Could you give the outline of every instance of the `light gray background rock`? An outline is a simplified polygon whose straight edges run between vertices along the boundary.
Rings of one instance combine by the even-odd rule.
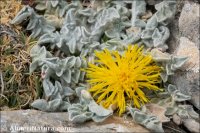
[[[182,9],[182,11],[180,15],[179,22],[179,29],[181,36],[187,37],[188,38],[195,43],[198,47],[199,49],[199,22],[200,18],[199,13],[199,4],[197,3],[186,1],[185,2],[185,3]]]
[[[187,127],[188,130],[193,133],[199,133],[200,129],[200,127],[199,123],[192,119],[187,119],[183,121],[184,126]]]
[[[175,55],[182,56],[188,56],[188,60],[186,64],[181,68],[181,70],[176,71],[175,75],[171,76],[170,78],[170,82],[176,85],[177,87],[181,92],[192,96],[192,100],[190,101],[196,108],[200,109],[200,105],[199,98],[200,94],[199,83],[199,4],[192,1],[179,1],[177,8],[178,9],[176,17],[173,21],[169,26],[171,35],[169,41],[168,39],[169,48],[169,52]]]

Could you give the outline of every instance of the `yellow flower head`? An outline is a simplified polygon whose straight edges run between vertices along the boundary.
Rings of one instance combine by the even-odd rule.
[[[150,54],[143,54],[143,47],[139,47],[135,44],[134,46],[130,45],[123,55],[120,55],[118,51],[108,51],[107,49],[101,52],[95,52],[96,57],[99,58],[95,62],[95,64],[89,63],[86,70],[87,74],[86,74],[89,79],[88,81],[91,86],[90,91],[97,101],[97,103],[102,103],[104,107],[108,107],[113,104],[116,105],[119,110],[120,116],[125,110],[127,103],[131,104],[132,103],[139,108],[141,103],[149,102],[142,89],[147,89],[156,91],[161,89],[155,85],[160,82],[160,74],[161,68],[155,64]]]

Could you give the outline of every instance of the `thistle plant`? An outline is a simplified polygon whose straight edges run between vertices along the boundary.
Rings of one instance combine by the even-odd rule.
[[[104,51],[95,53],[97,59],[95,62],[96,64],[89,63],[86,70],[87,74],[86,74],[89,79],[88,81],[91,86],[89,90],[93,95],[94,99],[95,97],[98,103],[102,102],[103,106],[107,108],[114,103],[118,108],[120,116],[124,111],[125,113],[126,106],[129,102],[129,104],[133,103],[135,107],[140,108],[141,104],[148,102],[148,98],[144,95],[143,89],[147,89],[155,91],[162,90],[156,85],[161,82],[160,75],[161,69],[153,60],[151,55],[147,53],[148,54],[143,54],[143,47],[139,47],[136,45],[129,45],[127,50],[121,55],[118,51],[110,51],[105,49]]]

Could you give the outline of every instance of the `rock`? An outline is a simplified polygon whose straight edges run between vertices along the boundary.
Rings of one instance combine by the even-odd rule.
[[[182,66],[182,70],[191,71],[197,73],[199,73],[199,52],[198,47],[194,44],[196,43],[191,42],[188,38],[184,37],[181,37],[180,40],[180,44],[176,51],[175,52],[176,55],[181,56],[186,56],[190,59]]]
[[[174,114],[172,118],[174,123],[178,125],[181,125],[182,123],[182,121],[180,117],[176,114]]]
[[[15,111],[1,111],[1,132],[11,132],[11,130],[16,132],[16,131],[20,132],[19,129],[23,132],[31,132],[29,131],[36,132],[95,132],[145,132],[149,132],[148,130],[141,126],[131,121],[131,118],[126,120],[121,117],[114,116],[110,117],[105,121],[101,123],[95,123],[91,121],[89,121],[83,124],[74,124],[68,120],[68,115],[66,112],[52,113],[45,112],[34,110],[17,110]]]
[[[172,76],[170,81],[178,87],[182,93],[189,95],[192,97],[191,102],[196,108],[200,109],[199,94],[200,94],[199,89],[199,51],[196,45],[187,38],[183,37],[181,37],[180,40],[180,44],[175,51],[174,54],[178,56],[188,56],[188,60],[183,66],[180,71],[176,71],[176,73]]]
[[[185,56],[189,56],[188,62],[181,68],[181,70],[175,72],[175,75],[171,76],[169,80],[170,80],[170,82],[178,87],[182,93],[193,96],[190,102],[197,108],[200,109],[199,96],[199,43],[199,4],[196,3],[192,1],[182,1],[182,0],[177,2],[177,13],[175,19],[173,19],[169,26],[170,30],[170,37],[167,43],[169,47],[168,52],[175,55]],[[180,14],[180,18],[179,17]]]
[[[195,133],[199,133],[200,129],[200,123],[199,123],[193,119],[187,119],[183,120],[183,125],[191,132]]]
[[[182,10],[179,20],[179,28],[181,36],[187,37],[188,38],[192,40],[197,46],[199,48],[199,19],[200,19],[199,12],[199,4],[197,3],[187,1],[186,0]]]
[[[162,123],[167,122],[171,121],[170,120],[169,118],[165,116],[166,108],[163,107],[156,104],[146,104],[145,106],[147,109],[147,113],[158,117],[158,118]]]

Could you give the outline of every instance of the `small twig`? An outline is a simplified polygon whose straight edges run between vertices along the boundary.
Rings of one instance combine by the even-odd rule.
[[[2,72],[0,69],[0,73],[1,83],[1,94],[3,94],[4,90],[4,85]]]
[[[31,99],[31,96],[29,96],[29,98],[25,104],[19,106],[24,107],[30,102]]]
[[[0,97],[3,97],[4,98],[9,102],[8,98],[4,95],[2,94],[0,94]]]
[[[164,125],[162,126],[173,130],[181,133],[181,131],[168,126]]]

